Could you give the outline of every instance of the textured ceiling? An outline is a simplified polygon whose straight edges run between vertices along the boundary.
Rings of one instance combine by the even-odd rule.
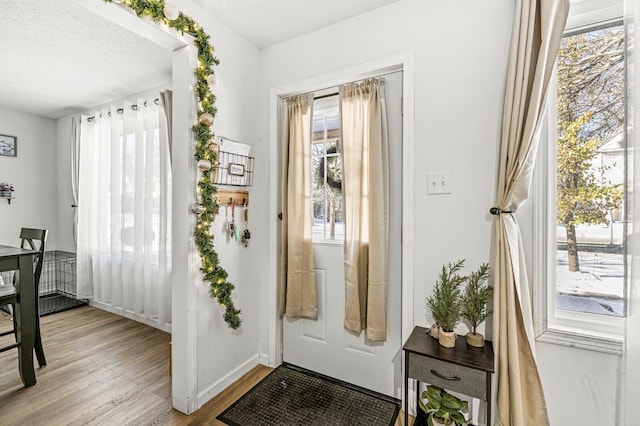
[[[81,0],[0,0],[0,107],[52,118],[57,118],[161,85],[171,79],[171,55],[168,50],[136,35],[80,6]],[[257,46],[262,48],[321,28],[398,0],[328,0],[311,2],[306,0],[192,0]],[[115,6],[103,4],[105,8]]]
[[[130,94],[144,91],[170,81],[171,75],[171,52],[126,30],[121,27],[98,16],[71,0],[0,0],[0,107],[52,118],[57,118],[120,98]]]
[[[192,0],[203,8],[209,11],[218,19],[224,22],[251,42],[258,47],[263,48],[304,34],[394,2],[398,0],[286,0]]]

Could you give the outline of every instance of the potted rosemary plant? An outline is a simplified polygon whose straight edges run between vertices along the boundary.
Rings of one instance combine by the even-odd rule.
[[[477,347],[484,347],[484,335],[477,333],[477,329],[478,325],[485,321],[488,317],[492,315],[492,309],[487,305],[493,295],[493,287],[489,286],[487,282],[489,275],[489,264],[485,263],[480,266],[478,270],[470,274],[467,279],[467,284],[462,296],[462,317],[470,322],[471,330],[466,336],[467,343],[472,346]]]
[[[450,348],[455,346],[456,336],[454,330],[461,318],[462,307],[461,302],[461,285],[465,282],[466,277],[457,274],[464,265],[464,259],[457,262],[448,264],[443,266],[438,279],[434,287],[432,295],[426,299],[426,304],[440,328],[438,337],[440,345],[444,347]]]
[[[427,414],[427,422],[428,426],[439,426],[443,425],[452,426],[463,426],[467,425],[469,421],[465,417],[464,413],[468,413],[468,401],[462,401],[458,398],[442,389],[436,386],[428,385],[426,391],[422,392],[422,397],[419,401],[420,409]],[[427,402],[422,402],[424,398]]]

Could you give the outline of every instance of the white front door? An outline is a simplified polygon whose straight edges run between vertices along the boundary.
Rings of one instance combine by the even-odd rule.
[[[300,319],[296,320],[283,319],[283,361],[400,399],[402,386],[401,367],[401,243],[402,115],[402,71],[384,75],[389,139],[390,169],[390,253],[388,300],[387,342],[373,342],[366,339],[364,332],[358,337],[343,328],[345,304],[344,275],[344,248],[342,242],[314,242],[314,255],[318,301],[318,321]],[[320,226],[324,235],[340,237],[341,229],[340,216],[326,207],[320,225],[317,220],[314,231]],[[323,163],[324,173],[330,173],[332,144],[325,144],[328,157]],[[325,137],[331,137],[330,131],[325,131]]]

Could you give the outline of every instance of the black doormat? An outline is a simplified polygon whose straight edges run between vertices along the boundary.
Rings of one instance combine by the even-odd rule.
[[[251,389],[237,401],[216,418],[230,426],[273,426],[304,425],[333,426],[344,425],[393,426],[400,408],[399,400],[349,384],[285,363],[277,368]]]

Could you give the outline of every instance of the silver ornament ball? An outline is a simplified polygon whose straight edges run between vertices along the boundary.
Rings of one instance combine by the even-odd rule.
[[[207,82],[209,86],[216,86],[219,84],[219,80],[218,76],[214,74],[211,74],[207,76]]]
[[[179,16],[180,12],[176,6],[170,3],[165,3],[163,11],[165,16],[171,21],[176,20]]]
[[[203,113],[200,117],[199,119],[200,123],[207,126],[211,126],[213,124],[214,118],[212,114],[208,113]]]
[[[205,159],[202,159],[197,162],[197,167],[202,171],[206,171],[210,170],[212,165],[210,161]]]

